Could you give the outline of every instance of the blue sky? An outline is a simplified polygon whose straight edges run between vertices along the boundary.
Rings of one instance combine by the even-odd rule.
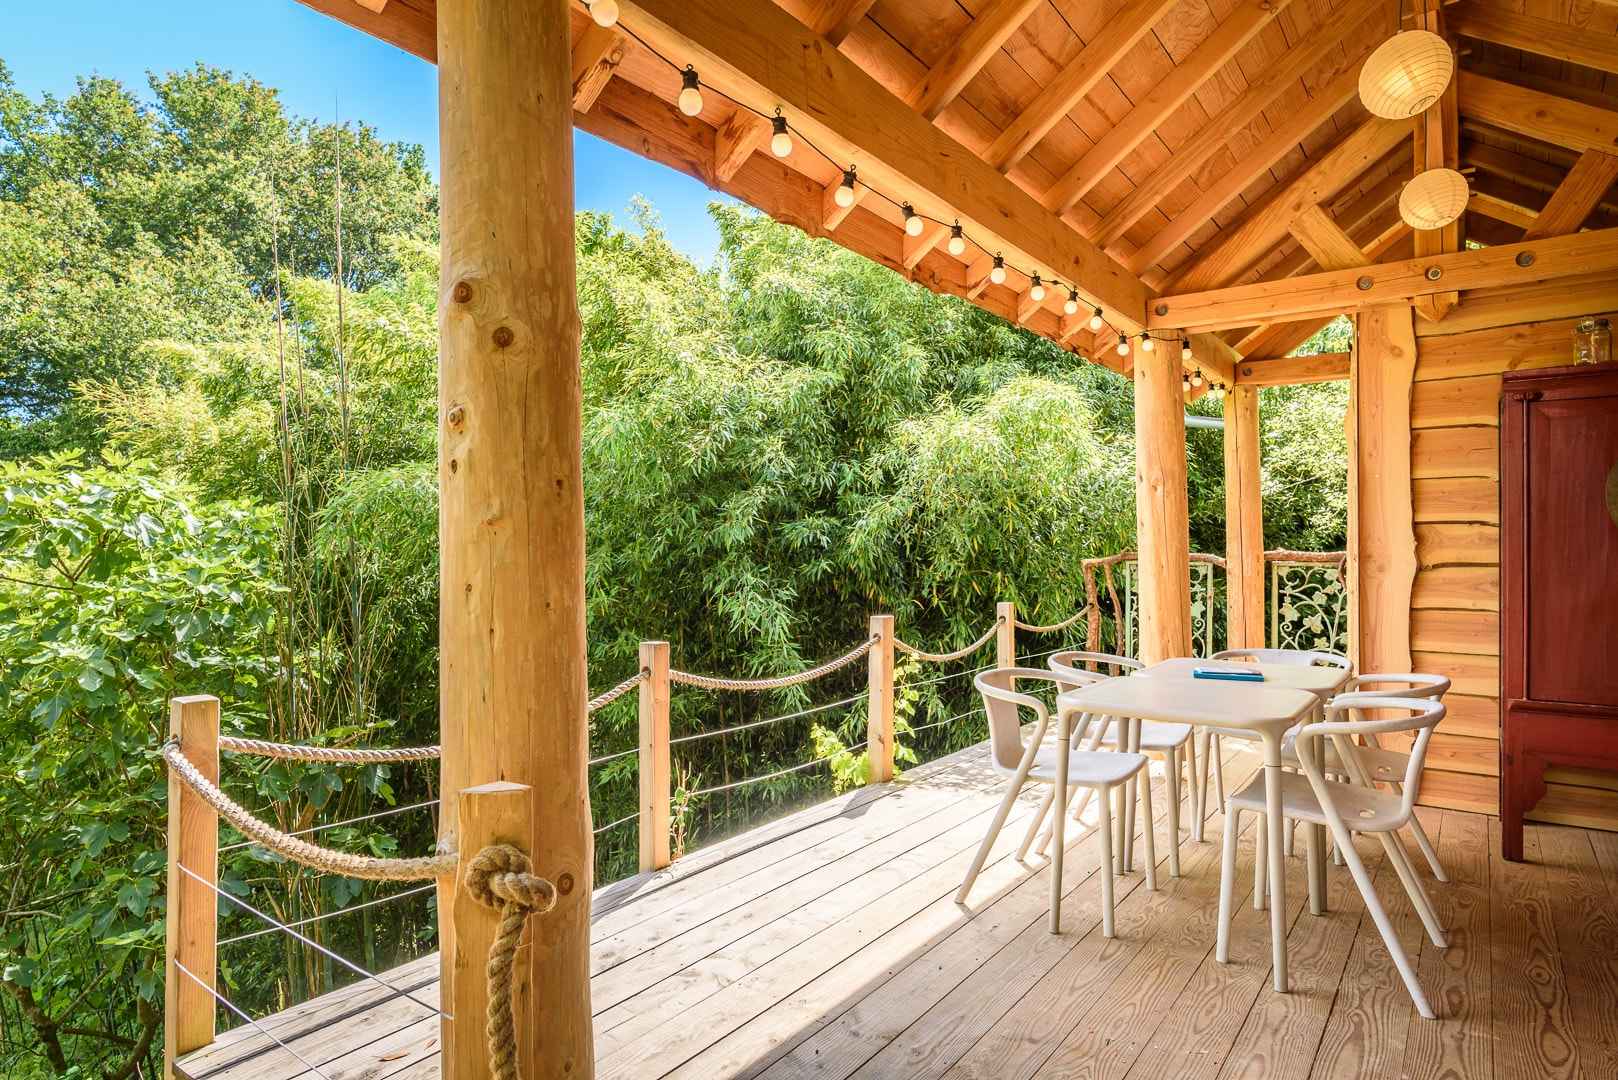
[[[279,91],[289,112],[327,120],[340,108],[343,118],[364,120],[387,139],[422,143],[436,175],[438,161],[435,68],[290,0],[158,0],[149,4],[121,0],[59,0],[55,3],[0,2],[0,54],[21,91],[71,94],[77,76],[94,73],[116,78],[137,91],[144,91],[146,73],[187,67],[198,61],[254,77]],[[704,208],[718,195],[690,178],[582,133],[575,132],[577,206],[610,211],[626,222],[625,206],[636,193],[646,196],[661,214],[672,244],[706,265],[712,259],[718,239]]]

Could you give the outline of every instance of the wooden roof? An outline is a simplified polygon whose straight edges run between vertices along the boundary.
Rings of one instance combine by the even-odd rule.
[[[1618,192],[1583,192],[1618,180],[1618,2],[1599,0],[1459,0],[1432,16],[1457,45],[1461,68],[1448,101],[1408,123],[1368,117],[1355,89],[1362,60],[1399,25],[1397,0],[640,0],[624,0],[621,25],[601,31],[578,4],[573,18],[576,125],[883,263],[938,291],[954,293],[1119,368],[1126,366],[1084,326],[1092,298],[1121,330],[1173,324],[1145,313],[1160,293],[1196,293],[1459,250],[1466,234],[1490,244],[1514,244],[1539,222],[1544,235],[1618,225]],[[1197,365],[1229,382],[1235,359],[1282,356],[1320,326],[1321,317],[1237,327],[1248,306],[1196,308],[1223,334],[1197,337]],[[1471,171],[1475,196],[1459,230],[1415,236],[1398,219],[1396,199],[1419,158]],[[303,0],[431,60],[435,0]],[[1062,317],[1063,292],[1032,303],[1025,275],[1013,271],[1002,286],[985,281],[994,250],[1015,266],[1077,285],[1087,306],[1078,318]],[[961,220],[984,244],[955,259],[944,250],[941,224],[914,240],[903,235],[900,200],[935,220]],[[767,122],[735,101],[765,113],[779,105],[802,137],[785,161],[769,155]],[[846,160],[878,191],[845,213],[829,200]],[[700,117],[686,118],[673,107],[684,63],[695,64],[707,88]],[[1418,297],[1418,310],[1440,318],[1454,298]]]

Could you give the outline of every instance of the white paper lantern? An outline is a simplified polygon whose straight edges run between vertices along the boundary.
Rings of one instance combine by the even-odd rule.
[[[1466,208],[1469,196],[1468,184],[1464,176],[1451,168],[1428,169],[1419,174],[1405,185],[1399,200],[1400,218],[1414,230],[1431,230],[1441,228],[1457,220]]]
[[[1359,95],[1367,110],[1375,116],[1391,119],[1404,119],[1423,113],[1436,102],[1451,80],[1454,69],[1454,57],[1449,45],[1437,34],[1424,30],[1411,30],[1398,33],[1378,47],[1362,66],[1359,78]]]

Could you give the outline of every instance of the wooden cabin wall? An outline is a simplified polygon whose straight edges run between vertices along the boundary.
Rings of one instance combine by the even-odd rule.
[[[1581,315],[1605,313],[1618,319],[1618,282],[1592,292],[1538,296],[1531,290],[1469,298],[1442,322],[1416,319],[1417,359],[1411,391],[1411,494],[1418,566],[1410,600],[1409,647],[1414,670],[1442,673],[1452,679],[1447,716],[1432,740],[1420,801],[1426,804],[1494,814],[1498,812],[1500,647],[1500,617],[1498,409],[1502,372],[1571,363],[1572,329]],[[1581,770],[1552,769],[1548,796],[1529,817],[1538,820],[1618,830],[1618,775]]]

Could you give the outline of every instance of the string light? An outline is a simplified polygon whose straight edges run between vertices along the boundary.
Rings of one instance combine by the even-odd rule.
[[[785,158],[791,154],[793,147],[786,120],[778,106],[771,121],[773,133],[770,144],[772,152],[777,158]]]
[[[1142,351],[1149,353],[1154,351],[1155,345],[1154,339],[1147,332],[1143,331],[1139,336]]]
[[[1189,376],[1182,376],[1182,383],[1183,391],[1189,393],[1192,384]]]
[[[1204,383],[1204,375],[1199,371],[1194,371],[1191,377],[1191,382],[1194,387],[1201,387]]]
[[[1121,333],[1118,336],[1118,341],[1116,347],[1117,354],[1121,357],[1129,356],[1130,348],[1127,336]]]
[[[682,87],[677,99],[678,108],[685,115],[694,117],[700,114],[703,108],[703,101],[700,89],[700,79],[693,66],[687,65],[682,74]]]
[[[1040,276],[1037,272],[1032,275],[1032,281],[1029,292],[1030,297],[1035,303],[1043,301],[1046,291]]]
[[[904,230],[907,235],[913,237],[919,237],[923,232],[925,224],[921,216],[917,214],[911,204],[906,203],[901,207],[904,219]]]
[[[849,166],[843,173],[842,182],[834,192],[834,201],[838,207],[845,208],[853,207],[855,200],[855,192],[856,172],[854,166]]]
[[[1064,313],[1070,317],[1078,313],[1080,306],[1077,290],[1070,289],[1068,297],[1064,304]]]
[[[989,275],[989,280],[996,285],[1003,284],[1006,278],[1006,272],[1002,255],[996,254],[993,258],[993,263]]]
[[[947,243],[947,249],[950,255],[958,257],[965,253],[966,245],[962,227],[958,221],[951,226],[950,236]]]
[[[609,28],[617,23],[619,16],[619,6],[617,0],[592,0],[587,6],[592,20],[599,26],[603,28]]]
[[[1188,339],[1181,338],[1181,360],[1188,363],[1193,357],[1193,353],[1191,345]]]
[[[1098,305],[1094,310],[1088,324],[1090,331],[1099,332],[1102,328],[1104,324],[1104,318],[1102,310]]]

